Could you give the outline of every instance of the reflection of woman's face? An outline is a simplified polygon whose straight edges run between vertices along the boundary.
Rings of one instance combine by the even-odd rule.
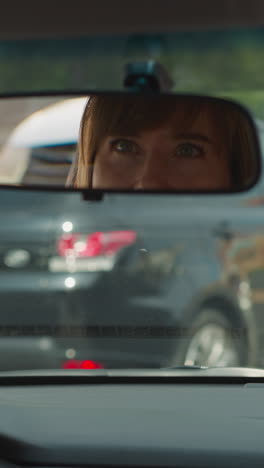
[[[231,185],[230,163],[227,146],[220,141],[219,132],[214,128],[209,112],[202,111],[187,131],[178,131],[172,118],[161,126],[153,130],[143,131],[135,135],[122,136],[118,135],[112,135],[105,138],[102,142],[96,155],[93,176],[93,188],[142,189],[165,190],[175,189],[179,190],[228,189]]]

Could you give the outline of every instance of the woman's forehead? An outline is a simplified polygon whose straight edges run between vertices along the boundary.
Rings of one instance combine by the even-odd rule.
[[[160,117],[158,123],[155,118],[147,120],[138,118],[129,122],[129,119],[125,119],[120,126],[118,125],[114,128],[110,129],[117,135],[124,136],[138,136],[154,134],[175,139],[182,138],[189,138],[192,136],[198,139],[211,142],[222,140],[222,136],[217,124],[217,119],[215,118],[211,109],[205,107],[197,109],[189,110],[184,107],[181,109],[177,106],[175,111]]]
[[[213,112],[207,108],[202,108],[198,112],[193,114],[189,116],[184,114],[177,110],[174,115],[169,118],[166,124],[171,130],[172,135],[176,138],[178,138],[190,135],[197,136],[201,139],[208,140],[212,143],[218,141],[220,137],[220,133],[219,128],[217,124],[218,119],[214,118]]]

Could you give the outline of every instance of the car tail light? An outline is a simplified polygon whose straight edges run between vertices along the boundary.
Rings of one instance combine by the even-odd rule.
[[[89,235],[77,234],[65,234],[58,240],[58,252],[60,256],[65,257],[72,255],[76,258],[82,258],[102,256],[111,256],[115,254],[124,247],[132,244],[135,242],[137,235],[135,231],[126,230],[125,231],[96,232]]]
[[[98,362],[90,360],[82,360],[70,359],[64,362],[63,361],[62,368],[65,369],[102,369],[104,368],[102,364]]]

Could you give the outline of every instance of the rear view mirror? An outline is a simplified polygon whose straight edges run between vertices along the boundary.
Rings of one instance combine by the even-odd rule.
[[[63,96],[0,98],[0,185],[34,186],[103,191],[134,191],[195,193],[238,192],[251,188],[257,181],[260,174],[260,151],[254,122],[246,110],[236,103],[216,98],[187,95],[142,94],[126,93],[109,93],[85,97]]]

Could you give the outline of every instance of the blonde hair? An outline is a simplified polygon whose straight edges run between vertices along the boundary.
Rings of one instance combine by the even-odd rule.
[[[115,95],[94,96],[88,100],[81,121],[77,155],[69,174],[66,185],[78,188],[92,188],[92,175],[96,154],[104,138],[111,135],[126,136],[135,134],[139,132],[158,128],[175,114],[175,123],[179,129],[187,130],[196,119],[201,111],[205,110],[210,116],[220,141],[225,142],[230,154],[230,165],[233,185],[239,187],[243,180],[243,186],[252,184],[256,173],[256,151],[257,147],[254,130],[251,121],[246,113],[240,110],[240,107],[222,100],[192,96],[154,96],[126,95],[119,94]]]

